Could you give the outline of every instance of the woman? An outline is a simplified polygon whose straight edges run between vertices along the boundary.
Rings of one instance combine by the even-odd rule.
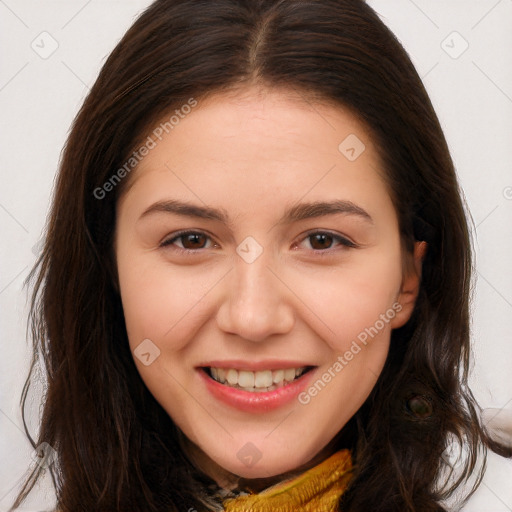
[[[32,312],[35,359],[42,353],[49,380],[39,438],[35,444],[55,449],[58,510],[344,510],[443,510],[442,501],[469,478],[484,446],[510,457],[510,450],[490,440],[478,417],[478,408],[467,385],[469,350],[469,294],[472,272],[467,223],[451,158],[432,105],[406,52],[369,6],[359,0],[309,1],[158,0],[136,21],[109,57],[75,121],[62,159],[44,250],[38,262]],[[453,475],[445,452],[455,438],[468,449],[468,457]],[[34,471],[13,507],[18,507],[41,471]]]

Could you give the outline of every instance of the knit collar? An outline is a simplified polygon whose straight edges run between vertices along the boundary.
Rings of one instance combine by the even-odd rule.
[[[351,476],[352,468],[351,452],[347,449],[343,449],[335,453],[319,464],[296,477],[282,481],[257,493],[251,493],[222,499],[225,512],[295,512],[299,510],[305,512],[335,512],[340,497],[347,487]]]

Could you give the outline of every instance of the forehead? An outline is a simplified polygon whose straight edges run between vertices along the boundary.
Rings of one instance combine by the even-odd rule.
[[[318,156],[331,154],[336,160],[342,153],[348,162],[352,161],[365,151],[365,160],[372,163],[375,170],[380,168],[378,155],[371,141],[369,130],[351,110],[332,101],[317,102],[300,90],[293,89],[253,87],[240,90],[214,94],[198,101],[194,107],[178,117],[179,109],[175,109],[161,118],[141,140],[153,139],[152,148],[136,165],[123,184],[123,192],[148,173],[180,166],[180,164],[197,165],[197,173],[204,166],[238,170],[238,175],[250,169],[258,175],[263,167],[267,173],[279,167],[281,177],[285,167],[290,170],[298,163],[318,160]]]
[[[236,94],[232,92],[214,95],[200,101],[186,114],[175,116],[176,123],[162,131],[160,138],[154,138],[154,130],[145,135],[155,139],[152,148],[129,175],[117,204],[118,213],[127,200],[132,210],[140,215],[152,203],[173,200],[211,206],[226,213],[227,225],[232,229],[234,219],[245,224],[252,218],[262,224],[274,225],[294,204],[303,203],[346,201],[359,206],[374,218],[382,218],[382,222],[396,222],[396,215],[377,150],[365,125],[348,109],[333,103],[312,103],[309,98],[294,90],[276,90],[248,89]],[[167,115],[155,126],[166,126]],[[180,113],[175,109],[170,114]]]
[[[300,204],[307,209],[315,203],[345,202],[344,208],[355,205],[377,221],[375,227],[395,228],[397,218],[383,174],[378,153],[365,126],[347,109],[334,105],[311,103],[298,95],[289,96],[280,91],[266,92],[257,91],[237,96],[229,94],[211,97],[197,105],[155,143],[154,147],[137,166],[130,177],[132,186],[118,199],[117,210],[130,223],[136,223],[152,205],[168,202],[160,210],[173,210],[199,206],[208,207],[222,213],[222,223],[232,232],[249,229],[265,230],[285,221],[292,214],[294,219],[307,218],[304,212],[293,211],[293,207]]]

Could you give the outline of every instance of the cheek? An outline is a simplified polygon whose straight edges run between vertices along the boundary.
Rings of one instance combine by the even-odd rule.
[[[172,267],[163,261],[156,263],[155,258],[143,253],[137,254],[120,250],[118,258],[118,269],[126,326],[132,349],[145,338],[172,341],[172,350],[180,350],[193,333],[194,328],[200,328],[211,308],[211,299],[208,295],[220,281],[226,270],[224,266],[198,265]],[[355,265],[338,264],[337,268],[329,267],[306,270],[291,266],[280,270],[284,282],[292,283],[294,293],[301,299],[294,307],[302,309],[304,318],[310,318],[309,322],[316,325],[315,329],[334,350],[343,352],[347,343],[376,324],[380,328],[382,315],[389,319],[394,315],[393,305],[401,279],[400,263],[388,254],[387,257],[361,257]]]
[[[390,322],[402,307],[396,302],[401,282],[401,267],[399,249],[386,251],[362,256],[351,264],[340,264],[337,268],[323,269],[314,273],[298,272],[288,278],[294,283],[294,290],[310,311],[314,313],[311,322],[315,323],[317,331],[331,348],[338,353],[346,351],[354,339],[365,340],[365,333],[373,332],[371,339],[376,338],[375,327],[379,336],[386,338],[390,331]]]
[[[317,331],[322,333],[324,342],[329,345],[332,352],[316,379],[298,398],[300,404],[304,406],[304,414],[314,419],[311,429],[320,431],[322,439],[332,438],[359,409],[371,392],[384,366],[388,354],[392,320],[402,308],[396,300],[401,281],[401,266],[399,251],[388,247],[387,251],[374,255],[363,263],[347,267],[341,266],[330,273],[329,277],[317,275],[316,283],[320,283],[322,287],[310,288],[310,279],[302,278],[302,292],[310,309],[316,312],[322,321],[316,320]]]
[[[121,246],[117,263],[123,308],[127,332],[132,350],[144,339],[159,340],[166,339],[166,345],[172,344],[171,350],[179,350],[186,342],[195,326],[200,326],[206,302],[205,298],[218,281],[222,274],[218,270],[196,266],[173,268],[162,261],[158,262],[154,256],[143,253],[127,252],[123,253]]]

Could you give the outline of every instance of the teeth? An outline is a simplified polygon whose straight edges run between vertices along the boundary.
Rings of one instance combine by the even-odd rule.
[[[295,376],[296,376],[294,368],[284,369],[284,379],[288,381],[290,381],[294,380]]]
[[[283,381],[284,379],[284,370],[277,370],[273,372],[272,371],[273,379],[273,383],[276,384]]]
[[[272,371],[268,370],[252,372],[252,371],[218,368],[211,367],[210,372],[211,376],[219,382],[234,387],[253,392],[273,390],[284,385],[284,382],[290,382],[304,373],[306,367],[283,369]]]
[[[238,374],[238,384],[240,387],[253,388],[255,385],[255,375],[253,372],[247,371],[239,371]]]
[[[233,385],[231,386],[238,384],[238,373],[237,371],[233,369],[229,369],[226,374],[226,379],[228,384]]]
[[[265,371],[260,371],[255,373],[254,386],[255,387],[268,387],[272,386],[273,383],[272,372],[269,370]]]

